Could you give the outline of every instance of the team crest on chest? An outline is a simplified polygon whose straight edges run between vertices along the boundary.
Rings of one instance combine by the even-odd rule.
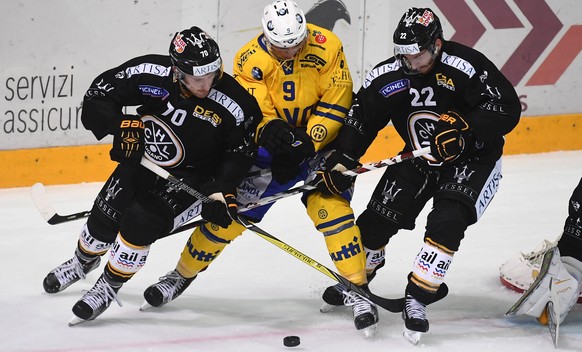
[[[144,116],[142,120],[145,126],[144,130],[145,138],[145,153],[150,160],[154,161],[161,166],[173,166],[180,163],[184,156],[184,148],[182,143],[172,130],[161,120],[153,116]]]

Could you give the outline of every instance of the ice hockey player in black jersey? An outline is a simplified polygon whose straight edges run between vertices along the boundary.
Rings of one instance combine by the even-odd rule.
[[[95,284],[73,307],[74,317],[70,324],[96,319],[117,297],[117,292],[145,263],[151,244],[185,222],[198,215],[216,226],[229,227],[236,212],[236,187],[246,175],[254,160],[258,148],[253,141],[256,128],[263,115],[255,99],[231,76],[223,72],[223,66],[218,44],[205,32],[196,26],[174,34],[171,42],[168,55],[148,55],[135,58],[98,76],[87,91],[83,103],[82,122],[99,140],[108,135],[114,136],[110,157],[119,163],[98,194],[88,219],[81,232],[73,258],[52,270],[43,281],[45,292],[58,293],[82,278],[100,265],[100,256],[110,251],[104,271]],[[144,156],[210,197],[213,202],[203,204],[184,192],[180,191],[139,164]],[[123,114],[126,106],[137,106],[137,114]]]
[[[423,244],[414,260],[405,291],[406,302],[403,317],[405,325],[405,336],[415,345],[422,334],[430,330],[425,307],[446,294],[447,288],[443,281],[468,227],[477,222],[497,192],[501,178],[501,159],[504,143],[504,135],[510,132],[519,121],[521,110],[519,99],[512,85],[485,55],[469,47],[444,39],[441,24],[436,14],[430,8],[411,8],[401,17],[393,36],[395,56],[379,63],[367,75],[354,101],[338,140],[338,148],[329,158],[324,172],[320,172],[319,190],[335,194],[351,186],[352,179],[341,174],[338,170],[352,169],[376,137],[379,130],[391,122],[404,142],[404,152],[430,146],[431,154],[388,167],[377,185],[365,210],[357,219],[367,257],[367,272],[370,280],[385,262],[385,246],[400,229],[414,230],[416,217],[432,198],[432,209],[428,215]],[[328,305],[341,305],[343,297],[331,286],[324,293],[323,299]]]

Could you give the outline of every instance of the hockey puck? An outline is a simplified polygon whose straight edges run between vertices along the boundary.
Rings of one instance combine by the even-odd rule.
[[[294,347],[299,345],[300,343],[300,338],[297,336],[286,336],[283,340],[283,344],[287,347]]]

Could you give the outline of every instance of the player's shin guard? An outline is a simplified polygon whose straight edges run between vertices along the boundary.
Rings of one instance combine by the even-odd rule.
[[[366,258],[366,273],[368,284],[375,277],[377,270],[384,266],[385,262],[385,247],[376,250],[372,250],[364,247]],[[323,312],[327,312],[333,310],[337,306],[343,306],[345,299],[343,292],[343,285],[339,284],[327,287],[322,296],[325,303],[320,310]]]
[[[324,236],[327,248],[331,258],[340,274],[355,284],[360,285],[367,284],[365,269],[366,260],[359,229],[354,223],[354,218],[353,211],[346,200],[338,196],[325,196],[317,192],[308,196],[307,203],[307,212],[316,227]]]
[[[150,245],[144,246],[137,246],[125,241],[121,234],[119,234],[111,250],[108,262],[105,269],[105,273],[112,282],[116,282],[123,283],[127,281],[144,266],[150,249]]]
[[[85,224],[80,234],[76,250],[72,258],[63,263],[49,272],[43,281],[44,290],[48,293],[56,293],[62,291],[79,280],[84,279],[87,274],[98,267],[100,263],[100,256],[104,254],[111,247],[111,243],[102,242],[93,237],[90,233],[86,224]]]
[[[239,223],[233,222],[228,228],[224,228],[207,223],[195,229],[191,235],[181,254],[179,261],[176,267],[176,271],[184,278],[193,278],[200,272],[206,269],[210,264],[232,240],[241,235],[246,228]]]
[[[412,344],[417,344],[420,338],[420,334],[429,331],[429,324],[426,315],[426,306],[437,300],[437,292],[442,284],[443,285],[444,278],[453,258],[454,252],[434,242],[427,238],[423,246],[414,261],[413,267],[405,293],[405,306],[402,315],[405,324],[404,335]]]

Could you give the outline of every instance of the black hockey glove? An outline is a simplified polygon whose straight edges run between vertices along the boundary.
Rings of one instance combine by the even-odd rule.
[[[446,113],[441,114],[433,133],[430,146],[431,148],[431,154],[437,161],[444,162],[453,159],[462,153],[465,146],[465,142],[462,138],[470,133],[470,128],[466,120],[457,113],[453,111],[449,111]]]
[[[312,156],[315,152],[312,140],[303,129],[293,128],[286,122],[280,119],[276,119],[267,123],[261,131],[258,139],[259,145],[263,147],[273,155],[279,155],[284,154],[297,156],[297,158],[302,160],[307,157]]]
[[[286,122],[280,119],[276,119],[267,123],[261,130],[258,139],[258,143],[273,155],[284,153],[288,152],[294,140],[294,136],[291,130],[291,126]]]
[[[291,128],[292,143],[280,148],[276,153],[269,151],[274,156],[271,165],[271,170],[273,178],[278,182],[284,185],[298,176],[301,170],[300,165],[305,159],[314,155],[315,153],[315,148],[311,139],[303,129]]]
[[[201,213],[201,217],[211,223],[226,228],[231,225],[233,219],[238,219],[237,210],[237,204],[235,196],[232,194],[228,194],[222,195],[221,193],[217,193],[209,196],[214,201],[207,203],[203,203]]]
[[[274,180],[281,184],[285,184],[289,182],[298,176],[301,171],[300,165],[302,160],[289,155],[275,155],[271,163],[271,173]]]
[[[133,115],[124,115],[122,119],[120,119],[114,131],[114,135],[112,148],[110,151],[110,158],[114,161],[121,163],[126,163],[135,165],[139,164],[144,152],[145,137],[144,136],[144,125],[139,116]]]
[[[202,204],[201,217],[205,220],[221,227],[226,228],[233,222],[231,221],[238,219],[236,196],[232,193],[222,193],[221,190],[223,188],[221,182],[216,182],[212,181],[207,183],[201,187],[201,192],[206,195],[213,201]]]
[[[316,171],[316,178],[310,183],[316,186],[317,190],[325,194],[331,195],[336,194],[340,194],[352,187],[356,177],[343,175],[342,172],[360,167],[361,165],[358,161],[346,154],[338,151],[333,151],[329,156],[324,164],[323,169]]]

